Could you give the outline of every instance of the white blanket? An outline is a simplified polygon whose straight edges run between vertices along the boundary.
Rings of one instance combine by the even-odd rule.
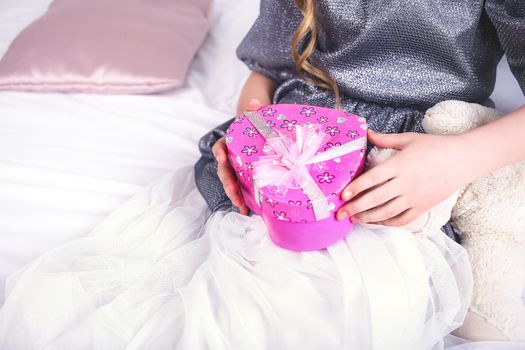
[[[197,140],[207,131],[231,117],[235,98],[248,71],[242,64],[236,62],[234,48],[243,35],[234,19],[235,29],[228,26],[228,20],[216,9],[213,19],[214,30],[208,37],[192,66],[186,87],[166,94],[139,96],[124,95],[114,96],[51,93],[47,94],[0,92],[0,291],[3,287],[5,277],[41,253],[60,244],[84,235],[119,205],[148,183],[169,171],[193,164],[198,156]],[[45,11],[48,0],[0,0],[0,57],[21,29]],[[247,27],[256,14],[256,3],[248,4],[252,11],[241,18]],[[229,42],[216,36],[229,35]],[[0,292],[0,305],[4,296]]]

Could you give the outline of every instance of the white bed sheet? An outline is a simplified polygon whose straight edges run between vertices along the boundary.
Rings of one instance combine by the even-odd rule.
[[[147,183],[171,170],[194,163],[198,156],[197,141],[206,131],[230,118],[234,97],[248,71],[243,65],[231,66],[231,61],[235,59],[233,50],[217,50],[223,46],[235,47],[234,41],[222,46],[218,37],[211,34],[192,66],[187,86],[173,92],[149,96],[67,94],[51,93],[47,94],[0,92],[0,290],[3,290],[5,277],[41,253],[60,244],[85,234],[119,205]],[[45,11],[50,0],[0,0],[0,57],[21,29]],[[223,31],[228,29],[220,12],[216,11],[213,18],[213,26]],[[243,19],[248,24],[256,14],[256,3],[252,2],[251,10]],[[218,97],[210,94],[214,88],[221,92]],[[226,73],[223,67],[233,67]],[[207,99],[201,90],[208,92]]]
[[[214,8],[212,29],[191,68],[187,86],[171,93],[145,96],[108,96],[77,94],[47,94],[0,92],[0,290],[3,290],[4,278],[43,252],[86,233],[140,188],[169,171],[194,163],[198,156],[197,141],[204,132],[230,117],[235,105],[238,92],[248,71],[235,57],[234,49],[258,13],[258,0],[217,0]],[[20,30],[45,11],[51,0],[0,0],[0,58]],[[509,111],[525,103],[522,93],[503,59],[500,65],[497,86],[493,97],[501,111]],[[450,337],[449,345],[461,342]],[[0,292],[0,306],[4,296]]]

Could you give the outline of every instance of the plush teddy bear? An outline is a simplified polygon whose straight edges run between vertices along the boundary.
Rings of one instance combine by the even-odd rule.
[[[456,335],[472,340],[506,340],[525,341],[525,309],[522,298],[525,283],[525,160],[494,172],[473,182],[421,216],[404,228],[416,234],[425,235],[436,230],[451,219],[454,228],[461,238],[470,260],[473,278],[473,287],[471,303],[463,325],[455,331]],[[429,109],[423,121],[423,127],[428,134],[459,134],[490,122],[501,116],[498,111],[475,104],[458,101],[444,101]],[[367,158],[367,166],[372,167],[393,155],[395,150],[373,148]]]
[[[471,262],[474,284],[471,305],[463,325],[454,334],[472,340],[510,340],[525,341],[525,309],[522,298],[525,285],[525,160],[498,170],[473,182],[460,191],[458,199],[452,210],[451,218],[454,229],[460,235]],[[457,101],[444,101],[427,110],[422,126],[428,134],[459,134],[488,123],[502,116],[498,111],[476,104]]]

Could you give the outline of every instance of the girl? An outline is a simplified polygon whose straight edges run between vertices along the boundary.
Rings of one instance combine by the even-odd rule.
[[[429,233],[429,238],[418,238],[394,227],[356,225],[351,235],[325,250],[297,253],[277,248],[269,239],[261,218],[231,212],[223,187],[215,173],[217,166],[210,148],[225,130],[220,128],[201,140],[204,156],[197,165],[197,183],[215,214],[211,214],[191,179],[192,169],[182,169],[153,183],[104,220],[90,235],[46,253],[9,280],[6,302],[0,312],[0,349],[358,349],[421,350],[443,348],[443,337],[461,324],[469,302],[470,274],[464,249],[441,232]],[[421,131],[420,121],[425,108],[445,98],[455,97],[480,102],[490,94],[496,63],[501,56],[499,38],[523,87],[523,9],[513,2],[449,1],[387,2],[383,0],[357,1],[321,0],[316,1],[262,0],[260,16],[238,49],[238,56],[254,70],[242,91],[239,106],[242,111],[252,97],[259,98],[247,107],[252,108],[271,102],[295,102],[336,106],[366,117],[371,128],[385,132]],[[517,136],[525,117],[522,109],[491,125],[456,138],[407,133],[396,135],[369,134],[375,144],[400,148],[400,154],[353,181],[347,189],[352,199],[338,214],[340,218],[398,225],[425,210],[467,181],[500,166],[524,157],[525,143]],[[246,213],[225,156],[222,141],[215,146],[220,176],[233,203]],[[491,133],[513,139],[512,146]],[[492,141],[489,146],[481,143],[489,134]]]
[[[423,132],[421,121],[426,109],[443,100],[455,99],[492,105],[489,97],[494,87],[496,67],[504,52],[521,88],[525,92],[525,3],[521,1],[476,0],[419,2],[407,4],[402,1],[295,0],[263,0],[259,17],[238,49],[237,54],[252,71],[240,96],[238,114],[247,106],[252,109],[268,103],[298,103],[332,107],[336,104],[346,111],[366,117],[370,128],[369,139],[374,145],[402,150],[397,155],[349,184],[342,197],[349,202],[337,212],[340,220],[396,226],[407,224],[463,186],[492,171],[525,158],[525,140],[521,135],[525,127],[525,107],[499,121],[458,137],[415,134]],[[210,147],[225,130],[225,124],[202,140],[201,147],[204,157],[197,165],[197,183],[212,209],[228,207],[228,197],[242,214],[247,211],[226,157],[224,139],[217,141],[213,150],[218,163],[218,175],[226,191],[216,177]],[[448,222],[442,230],[452,238],[457,237]],[[484,140],[496,137],[490,144]],[[209,183],[214,183],[212,192]]]

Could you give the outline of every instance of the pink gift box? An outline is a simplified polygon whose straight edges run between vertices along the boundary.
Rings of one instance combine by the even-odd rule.
[[[256,111],[244,113],[235,119],[227,131],[226,140],[230,162],[236,173],[245,202],[252,211],[262,216],[272,240],[281,247],[296,251],[305,251],[322,249],[333,244],[350,232],[353,225],[349,220],[338,221],[335,217],[335,212],[345,203],[340,197],[341,192],[352,179],[362,171],[365,157],[367,124],[365,118],[334,109],[312,106],[292,104],[278,104],[265,106]]]

